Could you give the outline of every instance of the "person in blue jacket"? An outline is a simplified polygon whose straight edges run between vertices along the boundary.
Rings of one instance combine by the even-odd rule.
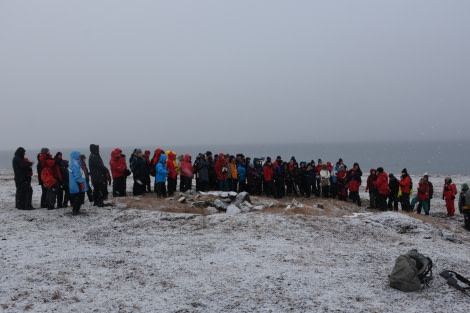
[[[89,188],[85,178],[85,174],[82,169],[81,164],[79,151],[74,150],[71,153],[69,168],[69,183],[70,199],[73,211],[72,210],[72,215],[78,215],[81,205],[84,201],[85,194]]]
[[[166,165],[166,161],[167,157],[163,152],[160,157],[159,161],[156,166],[155,184],[155,188],[154,189],[157,194],[158,197],[166,197],[166,184],[168,172]]]

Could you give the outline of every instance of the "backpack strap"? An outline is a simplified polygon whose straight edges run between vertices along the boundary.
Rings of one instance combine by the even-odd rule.
[[[444,270],[440,273],[440,277],[441,276],[447,280],[447,283],[458,290],[470,296],[470,294],[466,293],[466,290],[470,290],[470,281],[466,278],[459,274],[453,271],[448,270]],[[455,277],[459,280],[467,285],[469,287],[462,287],[455,278]]]
[[[432,274],[432,260],[428,257],[426,257],[428,263],[425,270],[419,275],[419,277],[421,281],[424,285],[425,287],[429,287],[429,285],[433,277]]]

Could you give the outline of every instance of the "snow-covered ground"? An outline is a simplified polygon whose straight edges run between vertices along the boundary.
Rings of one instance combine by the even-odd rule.
[[[348,203],[328,200],[297,198],[297,205],[293,207],[291,198],[279,200],[252,198],[252,202],[271,203],[266,210],[235,214],[197,214],[201,211],[175,213],[183,205],[176,200],[157,199],[152,195],[108,200],[114,206],[100,209],[85,203],[79,216],[71,216],[71,209],[21,211],[14,208],[14,185],[12,171],[4,170],[0,172],[0,308],[5,312],[469,312],[470,298],[450,287],[438,274],[442,269],[450,269],[470,278],[470,233],[462,228],[463,218],[458,212],[453,218],[447,218],[444,203],[440,198],[444,177],[431,177],[437,194],[432,201],[430,217],[398,212],[380,212]],[[390,288],[387,277],[393,267],[396,257],[415,247],[434,261],[434,279],[429,289],[407,293]],[[460,183],[470,182],[469,176],[452,177],[460,192]],[[40,189],[34,181],[34,205],[38,208]],[[416,185],[419,177],[412,177]]]

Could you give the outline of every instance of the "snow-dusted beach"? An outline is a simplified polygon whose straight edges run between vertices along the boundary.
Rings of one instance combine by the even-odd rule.
[[[435,189],[430,216],[371,210],[348,203],[331,200],[297,198],[295,206],[292,198],[277,200],[252,196],[252,202],[263,205],[266,209],[234,214],[221,213],[207,214],[199,209],[192,211],[174,199],[161,200],[149,195],[142,197],[110,198],[111,207],[98,209],[86,203],[77,217],[71,216],[71,209],[21,211],[14,208],[15,189],[12,170],[0,170],[0,209],[0,308],[5,312],[468,312],[470,298],[448,286],[438,274],[444,268],[453,270],[469,278],[470,233],[462,228],[463,216],[446,217],[445,203],[440,198],[444,177],[430,175]],[[434,279],[430,287],[418,292],[406,293],[390,288],[387,279],[396,257],[415,247],[434,261]],[[38,207],[40,190],[33,176],[33,205]],[[459,191],[461,183],[470,181],[468,176],[452,176]],[[363,187],[361,197],[368,200]]]

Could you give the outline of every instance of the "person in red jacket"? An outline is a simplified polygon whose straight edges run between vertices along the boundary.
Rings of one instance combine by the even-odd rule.
[[[218,184],[218,189],[221,191],[229,191],[228,178],[228,172],[229,168],[227,159],[223,153],[219,153],[214,165],[214,169],[216,176]]]
[[[60,169],[56,162],[49,151],[46,153],[42,153],[40,156],[40,160],[42,168],[41,175],[41,179],[44,185],[47,189],[46,199],[48,211],[55,209],[55,206],[57,194],[57,189],[62,180]]]
[[[338,199],[343,201],[347,201],[347,192],[348,190],[346,186],[347,182],[348,171],[347,171],[345,166],[344,165],[340,165],[340,169],[336,175],[337,181],[337,191]]]
[[[194,169],[192,165],[191,158],[190,154],[185,154],[183,158],[183,160],[180,165],[180,190],[181,192],[185,192],[189,190],[191,190],[192,185],[192,181],[194,174]]]
[[[266,196],[275,196],[274,191],[274,178],[275,170],[273,167],[270,156],[268,157],[266,162],[263,167],[263,173],[264,189]]]
[[[401,191],[401,195],[400,199],[402,210],[406,212],[410,212],[411,209],[410,204],[410,193],[412,182],[410,177],[407,172],[407,170],[405,167],[402,171],[401,180],[400,178],[399,184]]]
[[[422,206],[425,212],[425,215],[429,215],[428,198],[429,200],[429,186],[426,182],[424,178],[421,178],[418,185],[417,196],[412,199],[411,204],[411,213],[414,209],[414,207],[417,202],[419,202]]]
[[[446,201],[447,216],[454,216],[455,212],[455,206],[454,201],[455,203],[455,197],[457,193],[457,191],[456,187],[452,182],[451,178],[450,177],[446,177],[445,179],[445,183],[443,189],[442,199]]]
[[[387,203],[386,201],[389,194],[388,179],[388,175],[384,170],[382,167],[378,167],[376,173],[377,171],[377,177],[373,184],[377,189],[377,199],[378,205],[382,212],[387,210]]]
[[[354,163],[353,168],[351,168],[348,172],[348,179],[349,197],[352,201],[356,203],[360,208],[361,204],[361,201],[359,193],[359,189],[361,185],[362,181],[362,171],[358,163]]]
[[[113,189],[112,193],[114,197],[119,197],[126,196],[126,184],[127,176],[131,175],[126,163],[125,156],[122,154],[122,150],[120,148],[116,148],[111,152],[110,167],[111,173],[113,181],[112,184],[112,189]]]

